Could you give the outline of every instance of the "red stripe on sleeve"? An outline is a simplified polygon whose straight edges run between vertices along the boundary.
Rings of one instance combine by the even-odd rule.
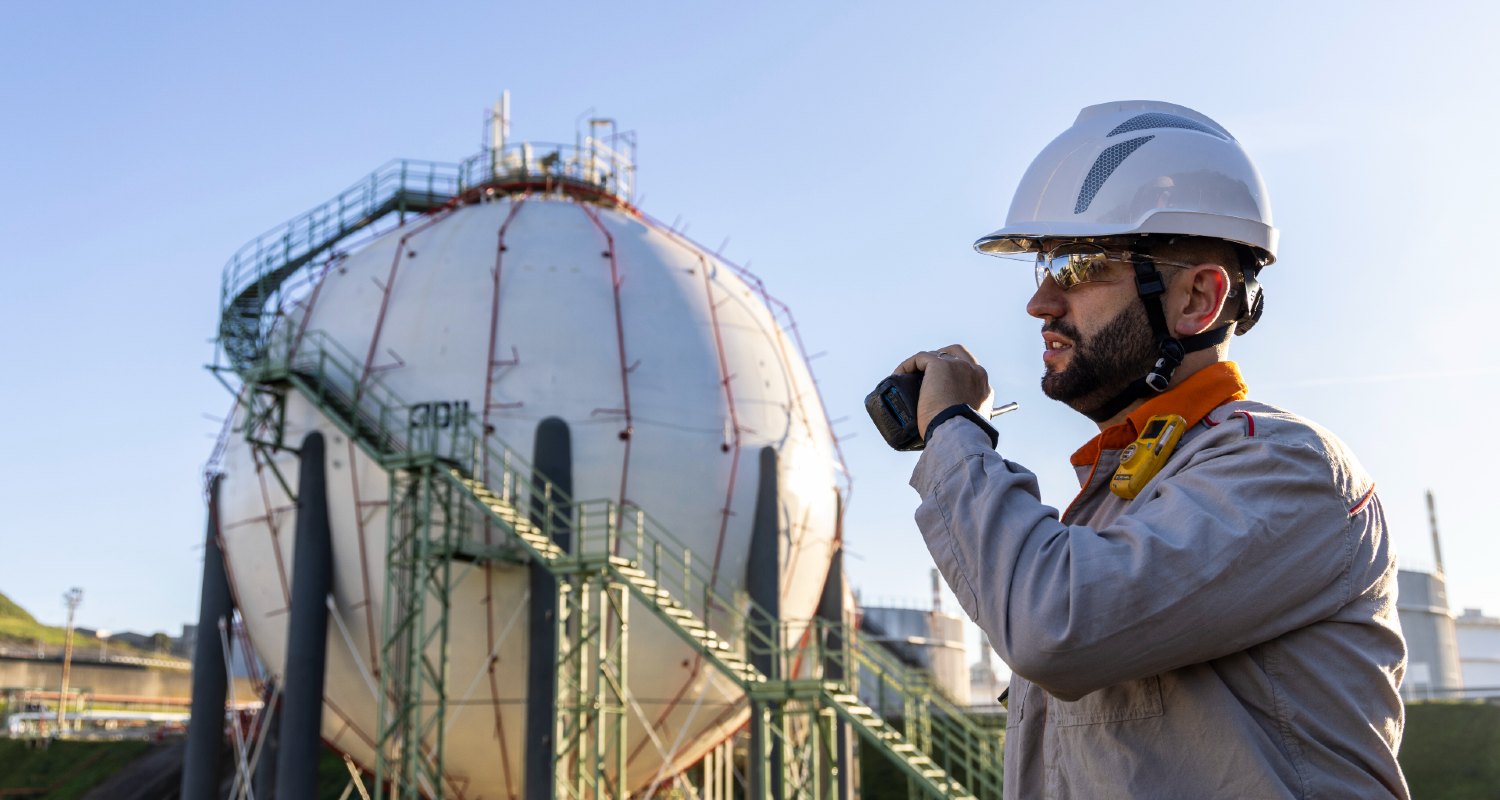
[[[1375,487],[1373,484],[1365,494],[1354,506],[1349,509],[1348,516],[1353,517],[1365,509],[1370,503],[1374,497],[1375,491]]]

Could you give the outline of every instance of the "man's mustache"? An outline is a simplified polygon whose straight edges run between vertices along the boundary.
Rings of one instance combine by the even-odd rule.
[[[1045,324],[1042,329],[1042,333],[1055,333],[1063,336],[1071,340],[1076,343],[1080,341],[1081,337],[1081,333],[1077,328],[1066,322],[1055,320]]]

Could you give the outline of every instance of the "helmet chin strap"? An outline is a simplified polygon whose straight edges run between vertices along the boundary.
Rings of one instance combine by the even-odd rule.
[[[1158,343],[1158,358],[1146,375],[1131,382],[1119,393],[1098,407],[1083,413],[1097,423],[1109,420],[1136,400],[1153,396],[1166,390],[1170,385],[1177,368],[1189,353],[1214,347],[1228,340],[1236,326],[1230,324],[1181,339],[1172,336],[1168,327],[1161,298],[1166,289],[1165,281],[1149,257],[1137,256],[1132,261],[1135,272],[1138,294],[1144,304],[1150,324]]]

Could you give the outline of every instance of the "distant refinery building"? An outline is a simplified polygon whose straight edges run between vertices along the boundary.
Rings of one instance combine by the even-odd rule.
[[[1467,608],[1455,621],[1457,642],[1462,679],[1466,697],[1500,697],[1500,618],[1485,616],[1478,608]]]

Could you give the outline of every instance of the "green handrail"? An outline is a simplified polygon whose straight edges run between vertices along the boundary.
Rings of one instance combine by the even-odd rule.
[[[977,725],[969,714],[942,694],[932,682],[927,672],[904,665],[886,648],[856,640],[849,645],[849,654],[876,682],[876,687],[867,687],[866,691],[878,697],[890,696],[901,702],[903,715],[913,704],[911,700],[918,699],[921,707],[921,732],[926,739],[914,743],[951,774],[962,776],[962,782],[981,797],[999,796],[1003,771],[1003,732]],[[876,707],[884,714],[885,708]]]

